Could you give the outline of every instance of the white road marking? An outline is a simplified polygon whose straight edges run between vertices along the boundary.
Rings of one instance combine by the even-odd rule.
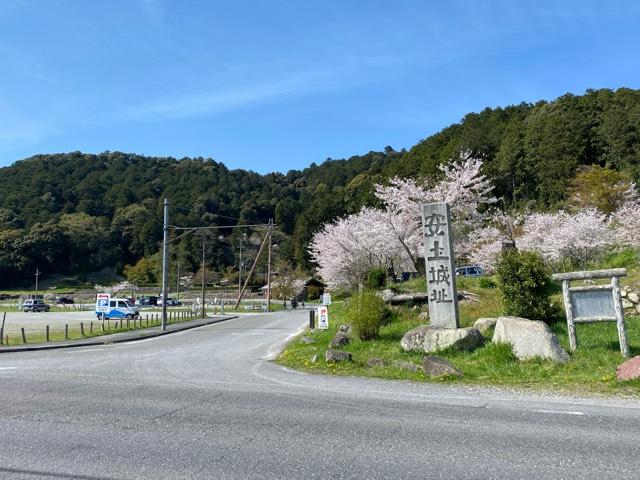
[[[586,415],[582,412],[578,411],[568,411],[556,410],[558,411],[552,410],[547,410],[538,409],[534,410],[530,410],[535,413],[556,414],[562,414],[569,415],[582,416]]]
[[[7,366],[9,367],[0,367],[0,370],[12,370],[17,369],[20,367],[11,366]]]

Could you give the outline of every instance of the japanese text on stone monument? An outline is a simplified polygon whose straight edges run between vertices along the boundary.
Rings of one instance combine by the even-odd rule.
[[[455,282],[455,271],[453,261],[453,241],[451,231],[451,225],[449,205],[445,203],[436,203],[423,205],[423,238],[424,242],[430,320],[431,326],[445,328],[459,328],[457,294]]]

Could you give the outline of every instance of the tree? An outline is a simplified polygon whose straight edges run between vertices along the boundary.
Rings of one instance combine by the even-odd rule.
[[[159,258],[153,258],[143,257],[134,265],[128,265],[124,267],[124,273],[128,280],[130,282],[137,285],[145,285],[156,284],[159,280],[158,272],[159,266]]]
[[[594,208],[607,215],[611,214],[635,196],[635,186],[627,173],[592,165],[581,169],[571,182],[568,192],[568,205],[571,210],[578,210],[588,208]]]

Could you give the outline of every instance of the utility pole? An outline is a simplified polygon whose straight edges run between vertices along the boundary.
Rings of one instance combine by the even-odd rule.
[[[38,278],[41,273],[37,267],[35,275],[35,297],[33,298],[37,298],[38,294]]]
[[[240,295],[242,284],[242,249],[243,235],[240,235],[239,252],[239,263],[238,265],[239,269],[238,290],[238,295]]]
[[[270,312],[271,300],[271,279],[272,267],[271,269],[272,263],[272,237],[273,221],[271,218],[269,221],[269,229],[268,236],[269,234],[268,253],[267,281],[267,312]]]
[[[264,238],[251,268],[246,278],[242,289],[238,297],[235,305],[235,309],[238,309],[239,306],[244,293],[253,274],[256,266],[261,255],[267,242],[270,233],[267,233]]]
[[[163,226],[163,261],[162,284],[162,321],[161,326],[163,331],[166,331],[167,327],[167,305],[168,283],[169,241],[169,206],[168,199],[164,197],[163,208],[164,217]]]
[[[179,301],[180,291],[180,267],[179,258],[177,261],[177,270],[176,289],[176,300]]]
[[[202,318],[206,318],[205,303],[205,240],[203,236],[202,251],[202,293],[201,291],[202,297]]]

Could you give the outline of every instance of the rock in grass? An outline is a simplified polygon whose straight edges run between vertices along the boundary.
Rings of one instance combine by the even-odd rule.
[[[300,343],[307,344],[312,344],[317,342],[318,341],[314,338],[313,338],[306,336],[302,336],[300,339]]]
[[[397,360],[392,363],[394,367],[398,368],[412,372],[416,372],[420,370],[420,366],[414,363],[402,360]]]
[[[474,328],[479,329],[480,333],[484,335],[488,333],[492,328],[494,328],[497,322],[497,318],[480,318],[474,322]]]
[[[618,366],[617,370],[616,377],[619,381],[626,381],[635,379],[640,378],[640,356],[635,356]]]
[[[462,377],[463,375],[461,371],[454,367],[451,363],[444,359],[436,356],[425,356],[423,362],[423,369],[426,375],[432,377],[449,376]]]
[[[377,357],[372,357],[367,360],[366,364],[367,368],[381,367],[385,365],[385,362],[381,359]]]
[[[338,332],[344,333],[348,335],[351,334],[352,328],[350,324],[343,324],[338,327]]]
[[[352,357],[351,353],[343,351],[331,349],[328,349],[325,354],[325,359],[327,363],[333,363],[345,361],[351,361]]]
[[[493,338],[493,343],[504,343],[512,345],[515,356],[519,359],[527,359],[537,357],[551,360],[558,363],[564,363],[570,360],[569,356],[557,339],[557,338],[545,323],[541,321],[536,321],[515,317],[499,317],[497,321]]]
[[[401,341],[401,347],[406,351],[418,351],[427,353],[431,353],[445,348],[452,347],[463,351],[472,350],[483,343],[484,339],[480,332],[475,328],[465,328],[451,329],[437,328],[429,326],[421,326],[407,332],[403,337]]]
[[[318,362],[318,355],[316,354],[314,354],[311,359],[311,363],[313,363],[314,364]]]
[[[330,343],[331,347],[337,347],[341,346],[346,345],[350,342],[350,336],[345,333],[338,331],[332,339]]]

